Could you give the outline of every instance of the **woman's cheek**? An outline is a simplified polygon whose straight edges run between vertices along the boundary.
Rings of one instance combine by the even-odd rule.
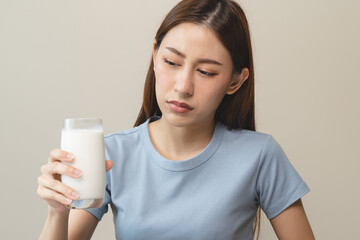
[[[158,85],[159,89],[163,89],[169,87],[172,81],[171,82],[172,77],[172,73],[170,72],[166,69],[159,67],[156,72],[156,84]]]
[[[166,78],[166,74],[165,74],[161,71],[157,71],[156,74],[156,86],[155,84],[156,91],[156,95],[158,99],[159,100],[161,101],[165,98],[166,92],[169,87],[169,83]]]

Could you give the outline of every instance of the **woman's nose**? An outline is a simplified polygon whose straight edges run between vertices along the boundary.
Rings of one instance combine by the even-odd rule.
[[[179,73],[177,77],[176,82],[174,87],[176,92],[181,95],[184,96],[192,96],[193,94],[194,86],[193,77],[191,71],[185,69]]]

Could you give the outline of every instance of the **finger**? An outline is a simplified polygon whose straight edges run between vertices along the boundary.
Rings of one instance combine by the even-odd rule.
[[[75,200],[79,198],[79,193],[78,193],[72,189],[61,182],[52,178],[48,176],[44,175],[45,176],[41,176],[38,178],[38,182],[39,186],[42,186],[55,191],[61,194],[70,199]]]
[[[113,167],[113,163],[112,160],[107,160],[105,161],[106,167],[106,171],[108,171]]]
[[[62,161],[71,162],[73,160],[74,156],[72,153],[67,152],[57,148],[50,151],[49,160],[49,162],[60,161],[58,160]]]
[[[80,170],[69,165],[64,164],[60,162],[52,162],[45,165],[41,168],[41,171],[43,175],[58,174],[65,175],[76,178],[80,177],[82,173],[81,170]]]
[[[71,204],[72,202],[72,200],[59,193],[49,189],[45,187],[39,187],[37,192],[40,197],[45,200],[48,201],[54,200],[62,204],[67,205]]]

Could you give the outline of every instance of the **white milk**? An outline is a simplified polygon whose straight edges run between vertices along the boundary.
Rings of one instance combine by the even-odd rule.
[[[62,182],[77,191],[80,195],[79,200],[90,199],[102,199],[104,195],[105,181],[105,167],[104,144],[104,136],[103,131],[97,130],[88,130],[84,129],[66,130],[62,129],[61,145],[61,149],[70,152],[74,154],[74,160],[70,165],[74,166],[82,171],[82,176],[79,178],[73,178],[68,176],[62,175]]]

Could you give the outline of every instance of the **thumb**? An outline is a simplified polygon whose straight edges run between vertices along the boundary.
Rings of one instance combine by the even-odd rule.
[[[113,167],[113,163],[112,160],[107,160],[105,161],[106,171],[108,171]]]

